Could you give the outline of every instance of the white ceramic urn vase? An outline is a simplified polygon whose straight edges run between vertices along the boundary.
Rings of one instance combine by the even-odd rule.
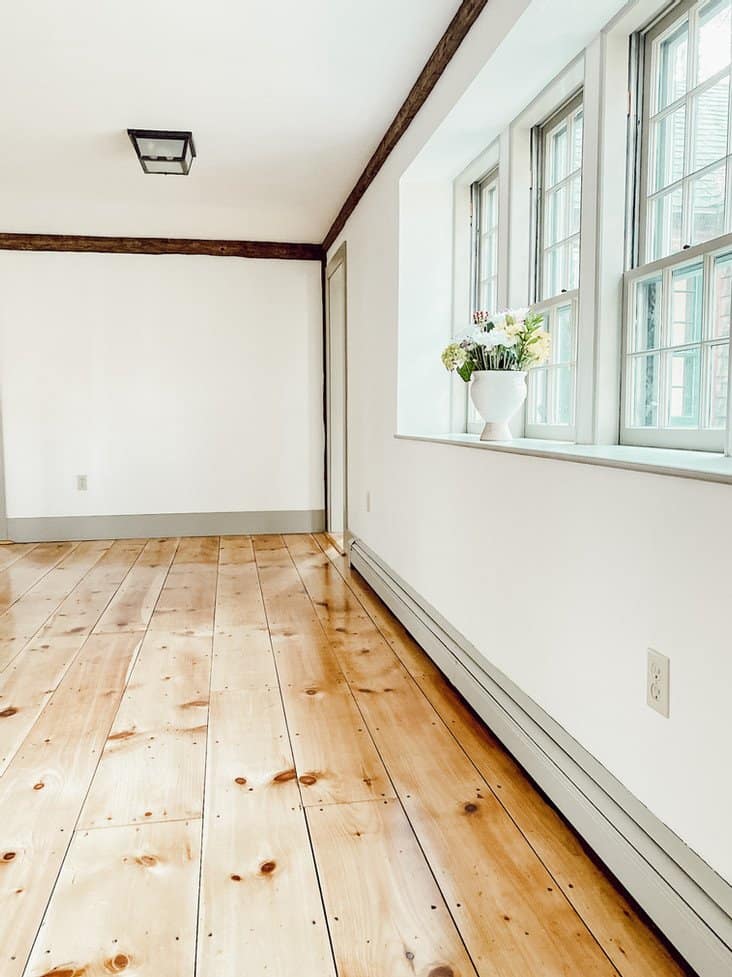
[[[526,371],[500,370],[474,371],[471,379],[470,394],[472,402],[486,424],[479,438],[484,441],[509,441],[512,437],[509,426],[509,421],[523,404],[527,394]]]

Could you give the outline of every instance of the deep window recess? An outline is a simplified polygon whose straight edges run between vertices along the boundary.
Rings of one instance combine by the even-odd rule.
[[[582,92],[566,103],[534,132],[534,180],[536,189],[535,302],[532,308],[543,313],[546,327],[552,337],[552,352],[548,365],[530,370],[526,431],[527,437],[574,439],[577,342],[577,314],[580,258],[581,176],[583,141],[583,113]]]

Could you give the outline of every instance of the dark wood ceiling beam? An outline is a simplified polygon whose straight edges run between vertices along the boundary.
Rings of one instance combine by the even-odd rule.
[[[151,238],[34,234],[0,233],[0,250],[58,251],[111,253],[212,255],[251,258],[269,258],[291,260],[322,260],[391,153],[425,102],[485,6],[489,0],[463,0],[454,16],[335,219],[322,244],[168,238]]]
[[[208,255],[247,258],[262,258],[292,260],[322,260],[324,252],[320,244],[277,242],[171,238],[91,236],[75,235],[0,233],[0,250],[71,252],[95,252],[100,253],[161,255],[165,254]]]
[[[463,0],[455,15],[428,60],[419,76],[331,226],[323,242],[323,248],[326,252],[335,241],[359,202],[432,91],[471,28],[489,0]]]

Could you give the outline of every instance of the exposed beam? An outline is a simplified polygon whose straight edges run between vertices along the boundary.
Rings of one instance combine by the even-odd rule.
[[[320,244],[279,242],[220,240],[173,238],[88,236],[76,235],[0,233],[0,250],[115,253],[120,254],[170,254],[207,255],[249,258],[263,258],[293,260],[322,260],[323,250]]]
[[[350,216],[383,165],[423,105],[474,23],[489,0],[463,0],[456,13],[428,60],[416,81],[346,200],[323,241],[323,250],[328,250],[342,230]]]

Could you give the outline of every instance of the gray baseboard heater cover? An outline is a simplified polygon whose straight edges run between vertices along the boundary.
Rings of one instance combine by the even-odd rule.
[[[674,834],[553,719],[485,658],[435,610],[358,538],[353,538],[350,551],[351,566],[360,573],[437,665],[676,948],[701,977],[730,977],[732,973],[732,887]]]

